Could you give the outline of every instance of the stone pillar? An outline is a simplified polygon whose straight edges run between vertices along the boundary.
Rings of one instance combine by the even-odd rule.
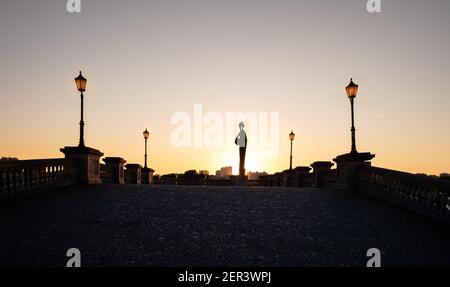
[[[141,174],[142,166],[138,164],[128,164],[124,167],[126,167],[125,176],[125,182],[128,184],[141,184]]]
[[[102,183],[100,176],[100,157],[104,155],[98,150],[91,148],[87,147],[71,146],[66,146],[68,147],[61,148],[60,151],[65,154],[65,158],[75,160],[78,162],[78,167],[77,178],[78,182],[90,184],[98,184]]]
[[[233,176],[230,176],[230,181],[232,186],[248,186],[248,177],[247,175],[241,176],[242,175],[235,176],[231,175]]]
[[[283,177],[281,172],[277,172],[273,175],[274,179],[274,186],[279,187],[281,187],[283,182]]]
[[[103,182],[107,183],[109,183],[125,184],[124,165],[126,162],[123,158],[119,157],[106,157],[106,158],[102,160],[106,163],[105,168],[106,176]]]
[[[162,176],[162,183],[165,185],[176,185],[177,183],[177,175],[175,174],[167,174]]]
[[[281,187],[288,187],[292,186],[292,181],[294,176],[293,171],[294,170],[283,170],[285,171],[281,172]]]
[[[317,161],[310,165],[313,169],[313,178],[312,187],[315,187],[320,188],[324,187],[325,179],[327,176],[331,174],[331,168],[334,164],[332,162],[324,161]]]
[[[337,156],[333,161],[337,163],[337,175],[336,188],[343,190],[349,190],[354,189],[357,181],[357,175],[356,171],[359,166],[371,166],[370,160],[376,156],[368,152],[364,153],[358,153],[352,154],[350,153]]]
[[[293,183],[292,181],[293,186],[301,187],[305,187],[305,180],[307,176],[310,176],[310,172],[311,168],[306,166],[299,166],[294,169],[294,176]]]
[[[150,168],[146,168],[144,167],[141,171],[141,183],[144,184],[152,184],[153,182],[153,178],[154,170]]]

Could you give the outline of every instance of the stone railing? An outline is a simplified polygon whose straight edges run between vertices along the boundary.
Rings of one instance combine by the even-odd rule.
[[[334,163],[323,161],[318,161],[311,164],[311,167],[304,166],[300,166],[290,170],[286,170],[269,175],[261,176],[257,184],[261,186],[284,187],[305,187],[328,188],[333,188],[336,182],[336,170],[331,168]],[[312,166],[313,172],[311,173],[310,171]]]
[[[213,176],[209,176],[206,178],[205,185],[210,186],[229,186],[231,185],[231,181],[230,178],[218,178]]]
[[[9,198],[24,195],[35,192],[56,188],[73,184],[77,182],[78,178],[77,164],[75,160],[61,159],[43,159],[41,160],[19,160],[3,162],[0,162],[0,198]]]
[[[176,184],[179,185],[204,185],[205,183],[205,177],[204,175],[196,174],[179,174],[176,179]]]
[[[418,212],[450,223],[450,182],[445,180],[418,175],[375,167],[366,166],[358,168],[356,172],[357,177],[356,182],[356,186],[357,190],[408,208]]]

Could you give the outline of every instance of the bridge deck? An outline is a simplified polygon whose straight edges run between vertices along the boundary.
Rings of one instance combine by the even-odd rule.
[[[2,203],[0,207],[0,265],[35,265],[65,266],[67,249],[74,247],[81,249],[82,266],[331,266],[365,266],[367,249],[375,247],[381,250],[383,266],[443,265],[450,266],[450,227],[444,224],[362,194],[315,189],[216,187],[193,187],[171,186],[100,185],[86,187],[74,186],[46,193]]]

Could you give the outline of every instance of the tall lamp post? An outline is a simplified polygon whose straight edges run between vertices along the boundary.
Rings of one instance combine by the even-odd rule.
[[[354,98],[356,97],[358,90],[358,85],[355,84],[351,78],[351,80],[349,84],[346,88],[345,87],[347,95],[350,100],[351,106],[351,125],[352,123],[351,131],[352,143],[351,150],[350,154],[356,154],[358,153],[356,149],[355,131],[354,118]]]
[[[78,91],[80,91],[81,95],[81,113],[80,128],[80,132],[79,147],[85,147],[84,140],[84,130],[83,111],[83,105],[84,95],[83,93],[86,89],[86,85],[87,79],[83,77],[81,71],[80,71],[79,75],[75,80]]]
[[[295,138],[295,135],[291,129],[291,133],[289,134],[290,146],[290,166],[289,170],[292,170],[292,152],[293,142]]]
[[[144,169],[145,169],[149,168],[147,166],[147,140],[149,136],[149,133],[147,129],[143,132],[143,134],[145,141],[145,158]]]

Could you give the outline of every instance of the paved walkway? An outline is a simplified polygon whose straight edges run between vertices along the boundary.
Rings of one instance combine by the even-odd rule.
[[[75,186],[0,204],[0,265],[66,266],[66,250],[73,247],[81,249],[82,266],[365,266],[367,249],[375,247],[381,250],[383,266],[450,265],[450,230],[449,226],[365,195],[330,190],[286,188],[196,187],[167,186],[100,185],[85,187]]]

